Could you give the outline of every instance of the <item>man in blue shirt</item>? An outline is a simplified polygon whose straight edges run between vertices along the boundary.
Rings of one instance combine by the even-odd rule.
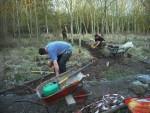
[[[49,67],[52,67],[53,65],[55,72],[56,76],[61,73],[65,72],[66,70],[66,64],[72,54],[72,48],[71,44],[68,43],[63,41],[53,41],[55,42],[51,42],[46,45],[47,46],[43,48],[39,48],[39,54],[42,55],[48,54],[48,56],[51,60],[50,59],[48,63]]]

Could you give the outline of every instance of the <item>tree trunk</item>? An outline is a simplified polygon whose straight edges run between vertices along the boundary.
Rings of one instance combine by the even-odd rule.
[[[70,17],[71,21],[70,29],[71,27],[71,39],[72,45],[74,43],[73,36],[73,15],[71,13]]]
[[[93,17],[92,13],[90,14],[91,18],[91,31],[93,34],[94,30],[94,23],[93,20],[94,22]]]
[[[73,36],[73,0],[70,0],[69,3],[70,9],[68,9],[68,11],[70,16],[70,20],[71,24],[70,22],[71,35],[71,39],[72,45],[74,43]]]
[[[45,13],[45,21],[46,31],[47,35],[49,33],[48,22],[47,9],[46,1],[44,0],[43,1],[44,6],[43,4],[44,8],[43,6]]]
[[[112,20],[111,21],[112,25],[111,26],[111,31],[113,35],[114,33],[114,18],[113,20],[114,17],[112,15]]]
[[[19,39],[21,37],[20,34],[20,26],[19,13],[19,7],[18,0],[16,0],[16,4],[17,12],[16,10],[17,16],[17,31],[19,34]]]
[[[31,6],[29,6],[29,19],[30,23],[29,26],[30,24],[30,28],[31,38],[33,34],[33,32],[32,21],[32,17]]]
[[[34,0],[34,8],[36,21],[36,33],[37,39],[39,34],[38,27],[38,19],[37,14],[36,3],[37,5],[36,0]]]
[[[0,34],[1,38],[0,36],[1,39],[5,39],[6,35],[6,24],[5,26],[6,22],[5,17],[6,13],[5,9],[1,14],[0,12],[0,29],[1,27],[0,32]]]
[[[15,6],[17,5],[14,5],[13,8],[13,38],[17,37],[16,36],[16,32],[15,34],[16,30],[16,25],[15,12]],[[13,4],[13,3],[12,2],[12,4]]]
[[[27,20],[27,24],[29,35],[30,39],[31,37],[31,31],[29,21],[28,12],[27,5],[26,8],[26,14]]]

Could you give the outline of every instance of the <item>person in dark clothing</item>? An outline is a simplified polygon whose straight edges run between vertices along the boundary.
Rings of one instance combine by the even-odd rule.
[[[91,45],[92,48],[101,47],[102,47],[103,42],[105,41],[101,34],[96,33],[95,36],[95,43]]]
[[[95,34],[95,41],[102,41],[100,42],[105,41],[101,34]]]
[[[63,41],[53,41],[55,42],[51,42],[46,45],[47,46],[43,48],[39,48],[39,54],[42,55],[48,54],[48,56],[50,60],[48,61],[48,65],[49,67],[53,67],[55,72],[56,76],[66,71],[66,64],[70,57],[71,57],[72,53],[72,48],[71,44],[68,43]]]
[[[67,38],[67,27],[65,25],[62,30],[63,41],[64,40],[68,39]]]

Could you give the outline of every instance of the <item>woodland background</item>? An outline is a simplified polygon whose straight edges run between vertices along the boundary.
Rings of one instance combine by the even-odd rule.
[[[104,34],[125,33],[133,33],[138,34],[136,33],[148,34],[150,31],[150,0],[1,0],[0,3],[0,36],[2,40],[8,37],[15,38],[21,38],[26,37],[30,38],[34,37],[39,38],[41,33],[50,33],[57,34],[61,33],[61,30],[64,25],[67,26],[68,31],[71,35],[76,34],[86,34],[88,33],[93,34],[96,32],[100,32]]]

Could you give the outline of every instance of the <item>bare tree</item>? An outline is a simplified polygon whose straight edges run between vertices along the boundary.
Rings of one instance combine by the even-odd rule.
[[[39,34],[38,28],[39,30],[38,26],[38,22],[37,9],[37,3],[36,2],[38,1],[34,0],[34,8],[36,21],[36,33],[37,39]]]

